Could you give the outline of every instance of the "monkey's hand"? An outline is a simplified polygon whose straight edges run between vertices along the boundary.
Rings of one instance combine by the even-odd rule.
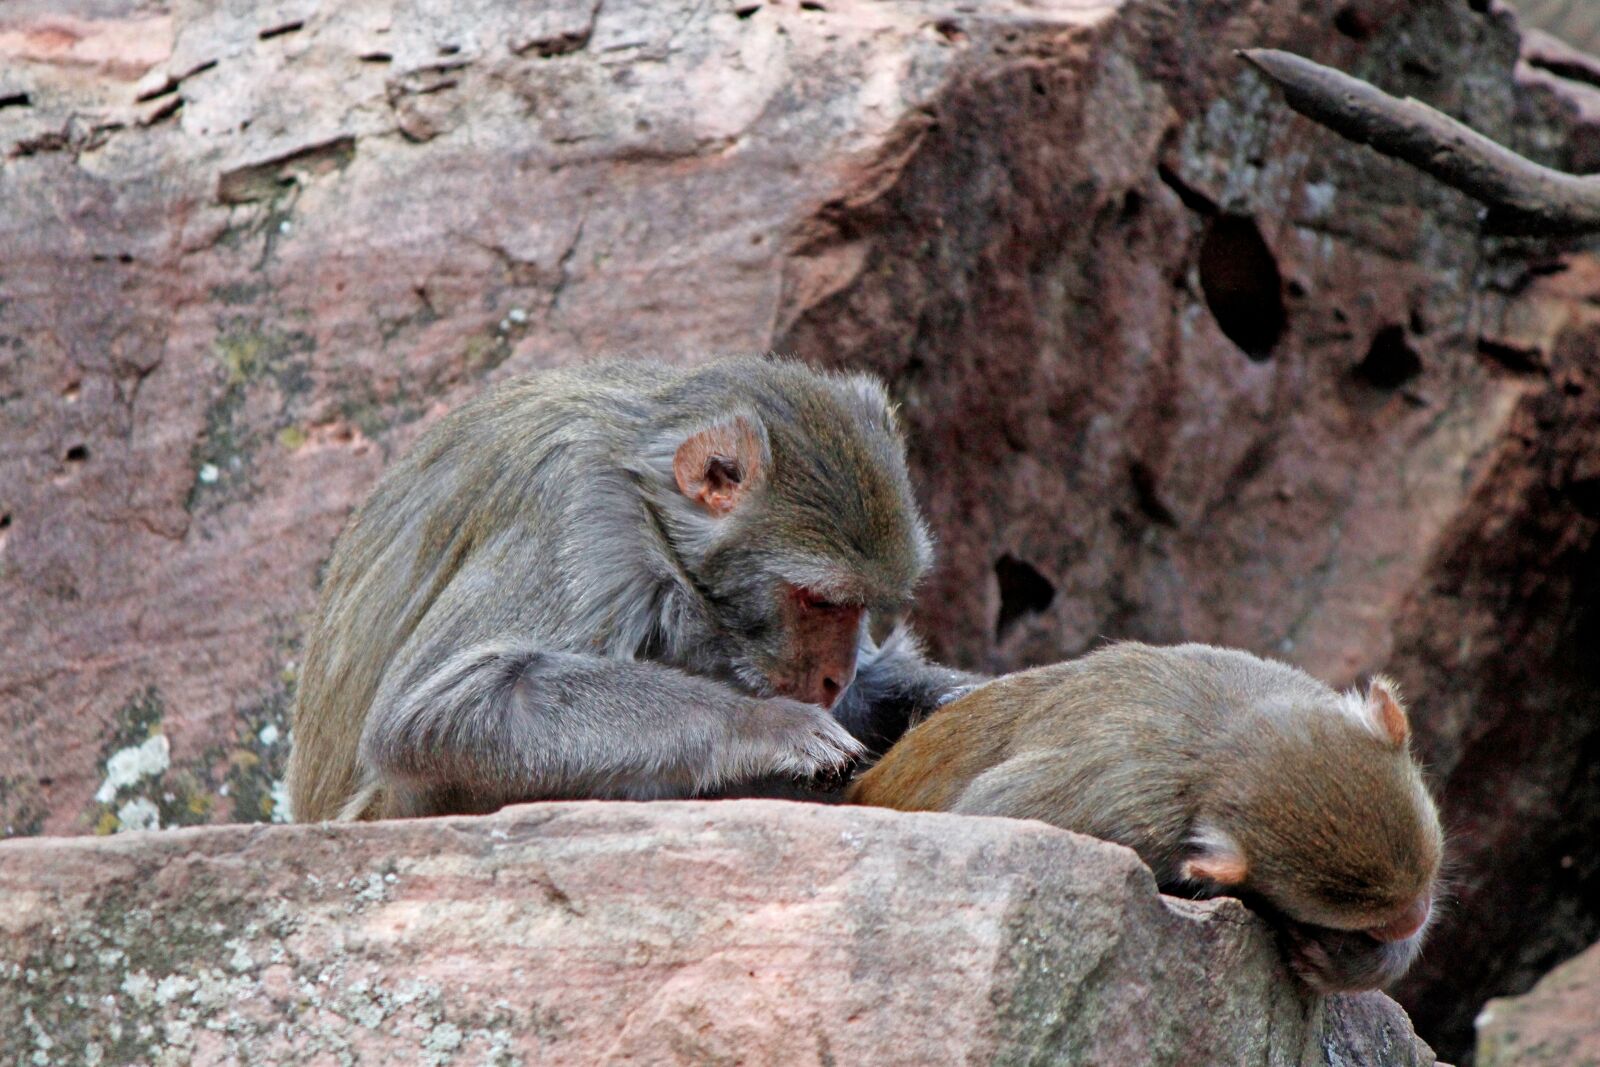
[[[865,753],[863,747],[827,710],[783,697],[752,701],[748,709],[734,716],[732,724],[734,736],[729,752],[739,769],[730,778],[775,774],[804,778],[843,772]]]

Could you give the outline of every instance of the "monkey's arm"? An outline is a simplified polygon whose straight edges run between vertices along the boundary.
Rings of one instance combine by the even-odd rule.
[[[428,814],[431,796],[467,797],[477,809],[519,800],[558,797],[650,797],[689,794],[752,775],[768,773],[810,774],[845,762],[857,752],[853,740],[819,708],[789,700],[749,698],[713,681],[653,663],[616,661],[597,656],[545,650],[527,639],[502,638],[476,644],[450,657],[417,684],[375,705],[362,739],[361,762],[386,796],[389,814]]]
[[[988,679],[982,676],[926,661],[916,637],[903,625],[896,628],[880,647],[865,643],[858,660],[856,678],[842,696],[833,713],[852,735],[870,750],[882,754],[912,726],[940,706]]]

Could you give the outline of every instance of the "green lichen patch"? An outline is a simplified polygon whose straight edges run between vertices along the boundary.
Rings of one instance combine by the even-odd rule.
[[[541,1022],[503,1001],[469,1009],[443,987],[394,972],[380,945],[376,950],[351,935],[351,917],[389,903],[399,882],[392,860],[344,877],[328,877],[325,856],[301,861],[281,856],[269,866],[202,852],[189,857],[157,855],[138,861],[63,912],[51,912],[0,946],[0,1061],[32,1064],[105,1063],[185,1064],[198,1060],[252,1064],[292,1062],[398,1062],[428,1064],[515,1064],[514,1036]],[[268,871],[288,868],[291,878],[268,885]]]
[[[133,696],[117,711],[111,735],[103,742],[98,765],[103,772],[108,760],[117,751],[139,745],[161,730],[161,722],[166,710],[158,689],[152,686]]]
[[[30,776],[0,776],[0,838],[37,835],[42,832],[47,808],[37,780]]]
[[[283,435],[303,434],[296,424],[295,410],[301,399],[312,390],[309,356],[315,349],[315,341],[307,332],[269,327],[249,318],[237,317],[221,321],[211,349],[222,390],[206,411],[204,434],[193,450],[191,460],[196,473],[186,505],[191,512],[202,513],[254,495],[253,456],[271,440],[288,445]]]
[[[203,776],[172,765],[170,743],[163,729],[164,704],[158,691],[151,687],[132,698],[118,712],[110,738],[103,745],[98,767],[102,778],[87,819],[97,834],[195,824],[208,821],[212,803]]]
[[[111,736],[104,744],[99,766],[103,782],[85,819],[94,832],[102,835],[132,830],[160,829],[212,823],[220,816],[235,822],[288,822],[289,812],[285,780],[290,744],[290,718],[296,672],[292,663],[280,669],[262,697],[239,711],[234,737],[180,763],[174,763],[162,720],[166,709],[158,692],[152,688],[137,695],[120,710]],[[5,783],[0,781],[0,815],[14,809],[24,815],[30,810],[24,805],[8,805]],[[292,643],[285,643],[286,655],[294,652]]]
[[[343,391],[339,410],[343,420],[356,427],[368,438],[378,440],[392,428],[413,422],[422,417],[433,394],[423,388],[403,386],[381,396],[368,382],[351,382]]]
[[[241,726],[235,743],[217,756],[226,769],[218,794],[231,800],[231,820],[237,822],[289,822],[290,816],[285,780],[290,744],[290,721],[293,698],[294,670],[288,666],[280,675],[278,682],[266,696],[241,712]]]
[[[269,284],[263,280],[256,279],[224,283],[211,287],[210,298],[217,303],[232,306],[243,306],[256,304],[264,300],[271,292]]]
[[[8,1063],[188,1063],[194,1052],[194,1037],[207,1018],[226,1016],[231,1006],[252,992],[254,960],[241,966],[242,938],[282,939],[291,936],[296,926],[290,910],[255,899],[246,878],[236,885],[221,879],[195,879],[155,907],[148,898],[149,885],[163,877],[154,863],[137,877],[105,886],[76,914],[26,932],[10,951],[0,950],[0,1045]]]
[[[512,351],[511,339],[504,333],[473,336],[467,340],[464,349],[464,371],[469,378],[477,379],[495,369],[509,357]]]

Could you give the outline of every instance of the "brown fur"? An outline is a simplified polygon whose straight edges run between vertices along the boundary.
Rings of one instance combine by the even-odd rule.
[[[1239,652],[1198,645],[1157,648],[1127,642],[1074,661],[1005,677],[965,695],[914,728],[848,790],[846,801],[875,806],[1034,818],[1130,846],[1149,864],[1163,888],[1202,893],[1227,892],[1262,903],[1293,927],[1294,959],[1302,974],[1320,988],[1363,988],[1388,982],[1410,964],[1431,904],[1443,846],[1436,813],[1405,745],[1410,731],[1391,682],[1376,679],[1366,694],[1338,694],[1298,670]]]

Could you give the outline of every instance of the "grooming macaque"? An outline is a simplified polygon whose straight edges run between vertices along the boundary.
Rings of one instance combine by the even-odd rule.
[[[686,369],[625,361],[541,374],[504,384],[439,421],[381,481],[337,543],[307,647],[295,714],[290,780],[293,814],[303,820],[486,811],[516,800],[584,797],[653,798],[722,790],[764,775],[808,776],[843,768],[870,743],[884,744],[969,677],[925,662],[908,634],[898,632],[880,648],[863,639],[870,615],[903,612],[930,558],[929,539],[912,497],[901,438],[882,387],[869,377],[820,374],[793,363],[752,357]]]
[[[1323,991],[1376,988],[1402,975],[1417,952],[1430,917],[1443,844],[1437,814],[1409,749],[1409,724],[1392,682],[1375,678],[1364,692],[1338,693],[1295,668],[1236,651],[1195,644],[1161,648],[1126,642],[1097,651],[1079,660],[1004,677],[954,701],[912,730],[849,789],[847,801],[893,808],[1032,818],[1129,846],[1149,865],[1165,891],[1241,896],[1279,921],[1294,969],[1312,986]]]

